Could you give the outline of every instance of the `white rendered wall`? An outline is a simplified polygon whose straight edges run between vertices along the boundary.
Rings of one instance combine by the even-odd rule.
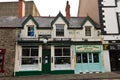
[[[115,6],[115,0],[103,0],[104,7],[105,6]]]
[[[104,63],[105,72],[111,72],[110,59],[109,55],[109,51],[107,50],[105,51],[103,51],[103,55]]]
[[[106,26],[105,31],[107,31],[107,33],[112,33],[110,34],[114,33],[112,34],[118,33],[118,25],[117,20],[116,9],[114,8],[103,8],[104,12],[103,15],[106,17],[103,18],[105,21],[104,25]]]

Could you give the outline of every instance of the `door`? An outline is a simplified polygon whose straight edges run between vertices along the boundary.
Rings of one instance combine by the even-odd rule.
[[[42,73],[45,74],[49,74],[51,70],[51,60],[50,62],[51,57],[51,53],[50,49],[43,49],[42,52],[43,50],[42,55]]]

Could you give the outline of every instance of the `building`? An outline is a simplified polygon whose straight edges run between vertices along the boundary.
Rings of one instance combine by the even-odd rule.
[[[98,25],[100,23],[99,18],[99,14],[98,1],[100,0],[79,0],[78,14],[78,17],[85,17],[90,16],[94,22],[95,21]]]
[[[77,74],[82,73],[105,72],[104,64],[103,59],[103,48],[101,36],[101,27],[88,16],[86,17],[71,17],[70,14],[70,7],[69,2],[67,2],[66,9],[66,17],[63,16],[61,12],[59,12],[57,16],[53,17],[44,17],[38,16],[36,17],[31,15],[24,17],[23,16],[24,9],[23,11],[19,5],[19,10],[21,11],[18,17],[16,16],[1,16],[0,19],[0,57],[0,61],[1,67],[0,65],[1,71],[0,76],[12,76],[14,72],[14,76],[36,75],[45,74]]]
[[[120,0],[100,0],[99,3],[100,17],[101,31],[103,32],[101,32],[103,36],[104,52],[104,62],[105,68],[107,72],[114,71],[120,71]]]
[[[19,6],[18,8],[19,2],[0,2],[0,16],[18,16],[19,11],[18,13],[19,10]],[[25,15],[23,16],[29,16],[31,14],[33,16],[40,16],[40,14],[36,6],[33,1],[26,1],[22,4],[24,4],[25,10]],[[21,1],[25,1],[23,0],[18,0]]]

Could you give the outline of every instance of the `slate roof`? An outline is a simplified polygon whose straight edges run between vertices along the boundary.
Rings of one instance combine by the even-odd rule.
[[[17,28],[18,27],[22,27],[22,23],[24,22],[27,17],[20,18],[13,16],[4,16],[0,17],[0,27],[12,27]],[[34,17],[34,18],[39,25],[39,27],[51,27],[51,22],[56,18],[54,17]],[[79,26],[79,29],[86,18],[84,17],[72,17],[67,19],[71,28],[74,27],[72,28],[77,27],[78,28]]]

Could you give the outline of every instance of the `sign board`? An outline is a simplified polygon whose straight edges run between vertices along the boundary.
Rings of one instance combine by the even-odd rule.
[[[77,46],[76,47],[76,52],[100,52],[101,50],[101,46],[99,45],[79,45]]]
[[[109,44],[109,50],[120,50],[120,44]]]

